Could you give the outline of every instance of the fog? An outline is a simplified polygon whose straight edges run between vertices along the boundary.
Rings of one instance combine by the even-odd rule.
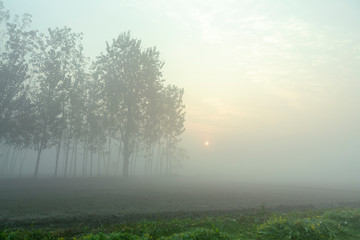
[[[184,90],[182,98],[186,113],[184,125],[185,131],[179,136],[181,149],[186,149],[188,157],[182,156],[171,173],[178,176],[243,182],[335,188],[359,189],[360,149],[360,67],[360,2],[353,0],[338,1],[320,0],[315,2],[309,0],[275,1],[157,1],[87,1],[3,0],[4,7],[12,14],[30,13],[32,17],[31,27],[45,33],[48,28],[67,26],[77,33],[83,32],[83,53],[93,61],[106,50],[106,42],[110,43],[121,34],[130,30],[131,36],[140,40],[143,48],[156,47],[164,63],[161,79]],[[50,177],[54,173],[56,146],[42,153],[39,171],[39,177]],[[29,149],[23,168],[23,175],[28,177],[33,175],[36,162],[37,152]],[[136,170],[130,171],[130,175],[139,176],[147,175],[143,151],[139,151]],[[115,163],[118,158],[117,139],[113,139],[111,157]],[[65,152],[60,152],[60,162],[64,156]],[[155,149],[154,165],[158,156]],[[79,149],[79,160],[83,156]],[[77,173],[81,176],[80,166]],[[102,165],[100,170],[106,172]]]

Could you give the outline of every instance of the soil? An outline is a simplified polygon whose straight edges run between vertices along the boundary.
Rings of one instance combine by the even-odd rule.
[[[287,211],[299,209],[329,208],[346,206],[355,207],[360,207],[360,191],[267,185],[231,182],[222,182],[177,178],[148,178],[136,179],[102,178],[98,179],[8,179],[0,180],[0,229],[21,227],[26,228],[34,227],[45,228],[61,228],[83,226],[95,227],[143,220],[170,219],[180,217],[195,217],[221,215],[230,215],[242,213],[250,213],[258,211],[261,206],[277,211]]]

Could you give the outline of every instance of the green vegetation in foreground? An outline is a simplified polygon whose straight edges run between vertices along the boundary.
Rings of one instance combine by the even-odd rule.
[[[287,239],[309,239],[313,240],[322,239],[360,239],[360,209],[339,209],[308,211],[285,213],[271,213],[264,208],[256,214],[248,215],[207,217],[194,219],[177,219],[169,221],[160,220],[158,221],[144,221],[136,223],[108,226],[103,227],[96,229],[50,230],[37,230],[7,229],[0,232],[0,240],[31,239],[86,239],[99,240],[112,239],[135,240],[141,239],[148,240],[152,239],[167,240],[212,240],[219,239],[230,240],[234,239],[251,240],[274,239],[278,240]]]

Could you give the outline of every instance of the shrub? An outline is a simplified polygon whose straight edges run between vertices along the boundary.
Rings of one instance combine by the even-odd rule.
[[[280,240],[285,239],[301,240],[306,239],[318,240],[323,239],[343,239],[338,237],[345,235],[345,232],[341,225],[333,221],[319,216],[303,218],[292,218],[288,219],[280,216],[278,217],[276,216],[266,221],[257,228],[258,239],[276,239]]]
[[[196,228],[189,231],[181,233],[174,234],[168,237],[161,237],[160,240],[216,240],[220,239],[225,240],[229,240],[231,239],[229,235],[220,231],[216,229]]]
[[[94,240],[120,240],[118,239],[125,240],[133,240],[148,239],[146,235],[142,238],[136,235],[135,235],[128,233],[116,232],[118,233],[107,233],[109,234],[102,233],[92,234],[84,236],[81,238],[79,239]]]

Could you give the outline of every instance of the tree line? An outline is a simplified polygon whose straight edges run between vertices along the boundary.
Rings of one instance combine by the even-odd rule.
[[[82,34],[73,32],[69,27],[49,29],[45,34],[31,28],[31,17],[28,13],[21,16],[11,16],[0,0],[0,145],[0,176],[21,175],[28,148],[37,152],[33,176],[37,178],[41,161],[54,161],[53,177],[113,175],[129,176],[141,165],[145,174],[170,174],[181,158],[186,158],[186,151],[180,147],[181,135],[184,131],[185,109],[183,102],[183,90],[174,85],[166,85],[162,75],[163,62],[156,47],[145,48],[141,46],[141,41],[131,36],[130,32],[124,32],[110,42],[106,42],[106,49],[92,63],[84,53],[82,43]],[[52,148],[53,158],[42,159],[42,152]],[[142,164],[136,164],[141,158]]]

